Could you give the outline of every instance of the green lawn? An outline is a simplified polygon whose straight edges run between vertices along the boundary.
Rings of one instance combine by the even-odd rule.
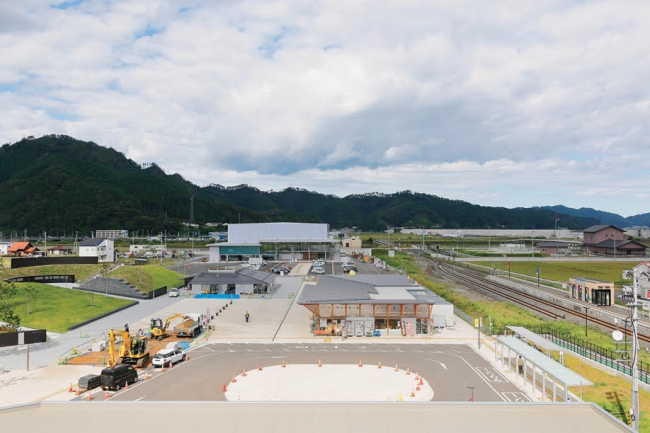
[[[108,297],[97,294],[72,290],[36,283],[15,283],[19,293],[9,302],[21,318],[21,326],[39,329],[45,329],[49,331],[62,333],[68,331],[68,327],[124,306],[134,301]],[[24,287],[29,284],[39,288],[38,298],[30,303],[31,314],[27,315],[27,304],[24,294]]]
[[[623,284],[631,284],[631,280],[624,281],[621,277],[623,270],[631,269],[637,264],[633,262],[510,262],[510,272],[515,273],[532,276],[536,276],[535,269],[540,268],[540,277],[546,279],[561,282],[568,282],[570,277],[582,277],[613,282],[620,286]],[[502,270],[507,272],[507,268],[505,262],[500,262],[497,267]]]
[[[128,282],[137,288],[147,293],[162,286],[175,287],[181,284],[183,275],[179,273],[163,267],[158,264],[149,264],[141,266],[133,266],[129,265],[123,266],[108,273],[108,276],[112,278],[120,278]]]
[[[14,269],[8,269],[0,270],[0,280],[4,280],[10,278],[22,276],[49,275],[74,274],[77,281],[83,281],[91,277],[100,272],[102,268],[101,265],[74,265],[54,265],[29,267]]]

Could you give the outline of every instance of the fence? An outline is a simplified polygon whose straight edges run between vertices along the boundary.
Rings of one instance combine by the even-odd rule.
[[[61,257],[48,257],[46,258],[11,258],[11,269],[14,269],[26,267],[53,265],[62,265],[85,264],[98,264],[98,257],[73,257],[69,258]]]
[[[37,343],[46,342],[47,340],[46,329],[42,329],[40,330],[35,330],[14,332],[4,333],[0,333],[0,347],[4,347],[20,345]]]
[[[28,276],[17,277],[6,279],[5,281],[10,283],[13,282],[28,282],[26,283],[34,282],[47,284],[48,283],[75,283],[75,275],[50,275]]]
[[[623,349],[619,350],[613,350],[601,347],[591,342],[551,329],[544,327],[531,330],[557,345],[607,367],[631,376],[631,358],[630,353],[627,349],[627,345],[631,347],[631,343],[623,343]],[[639,378],[642,382],[650,384],[650,364],[638,360]]]
[[[169,288],[165,285],[148,293],[147,299],[153,299],[153,298],[167,294]]]

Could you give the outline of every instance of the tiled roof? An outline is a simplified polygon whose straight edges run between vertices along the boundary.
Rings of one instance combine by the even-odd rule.
[[[392,304],[396,303],[407,304],[434,304],[433,297],[427,296],[428,290],[418,286],[413,286],[406,277],[397,275],[357,275],[351,276],[320,276],[316,285],[308,284],[304,286],[297,301],[299,305],[314,304],[341,303],[378,304]]]
[[[645,249],[645,246],[634,241],[626,240],[620,240],[608,239],[596,244],[584,244],[591,247],[604,248],[614,248],[635,249]]]
[[[80,246],[85,247],[94,246],[98,246],[106,239],[102,238],[91,238],[83,241],[80,245]]]
[[[272,273],[254,271],[247,269],[239,269],[232,272],[203,272],[196,275],[189,283],[193,284],[270,284],[275,280],[276,275]]]
[[[602,230],[606,228],[611,227],[620,231],[624,232],[624,230],[612,225],[594,225],[583,230],[583,233],[594,233]]]
[[[9,247],[8,252],[15,252],[22,251],[31,246],[32,245],[28,242],[15,242]]]

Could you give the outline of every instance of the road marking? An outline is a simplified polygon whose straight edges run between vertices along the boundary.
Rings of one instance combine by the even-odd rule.
[[[428,359],[428,358],[424,360],[429,361],[430,361],[438,363],[446,370],[447,370],[447,368],[445,364],[439,361],[432,359]]]
[[[137,399],[134,401],[139,401],[145,398],[147,396],[143,396],[143,397]]]
[[[502,394],[508,401],[513,402],[528,402],[532,401],[527,395],[521,392],[503,392]]]
[[[493,383],[509,383],[508,379],[503,376],[499,371],[492,367],[476,367],[476,371],[484,377],[488,382]]]

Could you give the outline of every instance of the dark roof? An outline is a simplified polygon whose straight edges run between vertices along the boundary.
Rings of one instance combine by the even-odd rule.
[[[563,248],[567,248],[578,242],[573,242],[551,241],[539,241],[534,244],[538,247],[552,247]]]
[[[620,240],[608,239],[596,244],[585,244],[586,246],[600,248],[609,248],[613,249],[615,248],[619,249],[634,250],[644,250],[647,248],[645,246],[637,242],[628,240]]]
[[[298,305],[338,303],[343,304],[349,303],[368,304],[433,304],[435,297],[428,289],[411,284],[405,276],[393,275],[357,275],[351,276],[323,276],[319,277],[317,284],[306,284],[303,288],[297,301]],[[381,281],[382,277],[385,281]]]
[[[228,272],[221,271],[217,272],[202,272],[193,277],[189,283],[192,284],[270,284],[275,280],[276,275],[272,273],[254,271],[246,268]]]
[[[594,225],[583,230],[583,233],[593,233],[598,232],[606,228],[611,227],[622,232],[626,231],[613,225]]]
[[[79,245],[84,247],[93,246],[98,246],[106,239],[102,238],[91,238],[83,241],[83,242]]]

